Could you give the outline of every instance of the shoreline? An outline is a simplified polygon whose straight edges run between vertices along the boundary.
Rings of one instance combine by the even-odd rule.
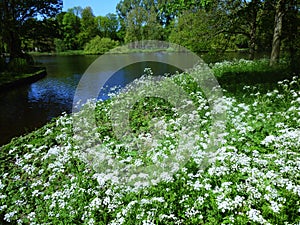
[[[110,50],[103,54],[118,54],[139,53],[148,53],[167,52],[181,52],[180,49],[168,48],[145,49],[143,48],[124,48],[123,46],[119,46],[115,48]],[[98,55],[104,55],[100,53],[96,54],[91,54],[82,50],[69,50],[71,51],[59,52],[31,52],[27,53],[33,56],[79,56],[77,55],[83,56]],[[226,53],[243,53],[247,52],[247,51],[243,49],[239,49],[237,50],[227,50]],[[207,54],[210,52],[208,51],[202,51],[200,52],[195,53],[197,54]]]
[[[0,83],[0,91],[5,91],[11,88],[14,88],[22,85],[29,84],[33,83],[43,78],[47,75],[46,68],[44,67],[34,67],[34,72],[30,73],[18,74],[15,79],[8,80]],[[15,75],[9,74],[0,74],[3,76],[8,75],[13,76]]]

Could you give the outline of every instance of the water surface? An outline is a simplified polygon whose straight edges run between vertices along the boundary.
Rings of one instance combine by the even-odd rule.
[[[60,115],[64,112],[71,113],[72,109],[74,93],[82,76],[87,69],[99,56],[37,56],[35,61],[44,65],[47,70],[47,76],[44,78],[32,84],[22,86],[5,91],[0,91],[0,103],[1,107],[0,114],[0,145],[7,143],[14,137],[22,135],[40,127],[44,125],[52,119]],[[152,62],[142,62],[130,65],[117,71],[107,83],[109,87],[117,85],[123,86],[141,76],[145,68],[148,67],[152,69],[155,75],[162,75],[165,73],[175,73],[179,69],[170,65]],[[107,98],[107,94],[103,92],[101,98]],[[158,53],[150,53],[153,54],[160,54]]]

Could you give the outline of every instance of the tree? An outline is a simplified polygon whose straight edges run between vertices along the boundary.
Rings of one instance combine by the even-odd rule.
[[[244,36],[247,40],[248,43],[246,47],[248,47],[249,51],[249,58],[254,59],[255,54],[257,46],[257,35],[260,23],[260,19],[263,11],[263,0],[225,0],[218,2],[218,7],[221,9],[223,17],[222,19],[223,23],[223,33],[228,34],[228,37],[234,38]]]
[[[144,39],[143,32],[143,24],[147,23],[146,22],[146,18],[147,12],[144,8],[140,7],[138,7],[136,8],[131,10],[126,19],[126,30],[125,41],[126,43],[143,40]]]
[[[100,16],[96,17],[97,24],[100,36],[110,38],[114,40],[118,39],[117,34],[117,32],[119,28],[119,22],[116,14],[115,14],[110,13],[105,16]]]
[[[35,18],[31,18],[33,19],[29,19],[24,23],[23,27],[27,32],[23,35],[22,36],[22,49],[25,51],[35,51],[33,50],[38,49],[41,51],[51,51],[55,50],[55,48],[54,39],[59,37],[59,28],[58,24],[56,20],[52,18],[46,18],[42,20],[39,20]]]
[[[290,42],[287,47],[289,48],[291,59],[291,63],[294,64],[295,62],[295,53],[296,49],[295,48],[296,42],[295,42],[297,34],[298,27],[299,21],[298,17],[299,11],[299,3],[295,0],[277,0],[276,2],[275,11],[274,30],[272,44],[272,50],[270,60],[270,65],[273,66],[279,63],[280,58],[281,44],[284,39],[285,38]],[[284,32],[286,32],[286,36],[284,37]]]
[[[297,3],[297,0],[290,0],[290,4],[289,4],[287,13],[283,22],[283,27],[286,27],[285,28],[282,35],[285,40],[284,41],[283,45],[285,46],[286,50],[289,54],[290,63],[292,71],[297,71],[297,68],[299,68],[297,61],[297,57],[300,52],[299,53],[300,45],[300,9],[300,2]]]
[[[135,0],[137,1],[131,0],[122,0],[117,4],[116,8],[117,14],[119,18],[120,24],[120,30],[119,35],[120,33],[120,38],[124,40],[127,39],[133,39],[130,37],[128,37],[127,29],[128,27],[128,17],[132,16],[134,19],[134,15],[132,15],[136,12],[132,11],[133,10],[139,7],[142,9],[143,8],[141,2],[141,0]],[[129,28],[132,29],[132,28],[133,27]],[[131,16],[130,14],[131,12]]]
[[[54,17],[57,13],[61,11],[63,2],[62,0],[6,0],[0,0],[0,13],[1,31],[1,35],[4,41],[7,46],[8,53],[10,54],[10,61],[14,58],[19,57],[23,57],[24,55],[21,48],[21,37],[28,31],[24,29],[24,24],[28,19],[37,17],[37,16],[46,18],[47,17]]]
[[[77,36],[76,39],[77,39],[79,44],[79,48],[84,48],[84,45],[88,42],[98,34],[97,29],[97,25],[96,18],[93,13],[93,11],[91,7],[87,7],[83,9],[81,13],[81,28],[80,32]]]
[[[283,21],[284,16],[286,12],[286,8],[287,0],[278,0],[276,7],[275,21],[274,24],[274,31],[272,45],[272,50],[270,60],[270,65],[272,66],[278,63],[280,58],[280,48],[282,35]]]
[[[221,25],[213,12],[208,12],[203,9],[199,9],[197,12],[187,11],[180,16],[175,24],[174,28],[171,33],[170,37],[170,41],[183,46],[195,52],[208,51],[219,48],[220,46],[220,41],[224,42],[224,37],[220,29],[222,29]]]
[[[68,50],[73,50],[78,49],[79,45],[80,47],[79,41],[77,37],[77,35],[79,35],[81,28],[80,30],[81,25],[80,22],[80,18],[73,13],[72,11],[68,11],[68,12],[64,14],[61,26],[62,26],[62,38],[64,42],[64,44]]]
[[[163,40],[164,38],[164,31],[162,26],[157,18],[157,14],[155,9],[153,5],[147,13],[146,22],[143,29],[143,35],[145,39],[152,40]]]
[[[164,22],[162,21],[161,12],[162,12],[159,8],[162,0],[154,1],[156,0],[125,0],[120,2],[117,6],[117,12],[119,16],[121,25],[121,31],[124,30],[125,32],[125,42],[129,42],[141,40],[152,39],[152,40],[156,39],[161,40],[166,39],[164,33]]]

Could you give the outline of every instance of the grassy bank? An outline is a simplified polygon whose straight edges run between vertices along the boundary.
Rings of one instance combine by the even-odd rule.
[[[218,125],[223,129],[220,135],[221,144],[217,149],[218,154],[210,157],[210,163],[204,167],[203,157],[210,152],[210,126],[213,118],[208,103],[201,89],[188,74],[180,74],[170,78],[187,93],[190,99],[185,106],[194,105],[196,109],[185,115],[178,114],[168,103],[158,98],[146,98],[136,103],[129,115],[130,126],[133,134],[129,140],[116,138],[109,115],[117,98],[87,106],[86,112],[94,111],[97,125],[89,132],[85,132],[82,127],[74,127],[75,120],[80,119],[80,124],[84,125],[87,121],[84,112],[78,117],[63,115],[40,129],[26,136],[14,139],[11,143],[1,148],[0,165],[0,215],[4,221],[28,224],[182,224],[299,224],[300,170],[300,139],[300,79],[296,77],[276,83],[269,90],[263,86],[254,84],[240,87],[234,94],[225,90],[219,100],[223,106],[219,110],[227,113],[226,120]],[[116,160],[123,163],[127,169],[148,165],[159,164],[164,165],[164,160],[176,151],[184,154],[185,150],[192,152],[192,156],[184,166],[172,165],[173,173],[169,171],[156,175],[162,179],[153,185],[142,182],[148,179],[146,175],[129,186],[117,176],[118,169],[111,170],[103,153],[111,160]],[[185,149],[176,149],[179,144],[179,137],[191,137],[195,138],[193,144],[186,143]],[[186,118],[195,118],[199,125],[194,129],[186,126]],[[147,86],[148,80],[144,77],[138,81]],[[139,93],[129,93],[128,101]],[[81,137],[89,138],[89,142],[82,142]]]
[[[286,79],[290,79],[294,76],[298,76],[299,74],[294,73],[287,62],[282,62],[275,66],[269,66],[269,59],[250,60],[240,59],[234,59],[236,60],[219,62],[210,65],[211,68],[221,86],[234,93],[238,92],[242,92],[243,86],[254,85],[263,86],[264,93],[275,84],[280,81]]]
[[[85,55],[87,54],[83,51],[85,50],[68,50],[70,51],[58,52],[29,52],[30,55],[35,56],[54,56],[56,55],[60,56],[64,56],[81,55]]]
[[[34,82],[46,76],[46,69],[42,67],[31,67],[29,68],[28,68],[22,72],[4,72],[0,73],[0,91],[26,84]]]
[[[92,53],[87,51],[81,50],[69,50],[71,51],[59,52],[48,52],[50,53],[44,52],[33,52],[29,53],[30,55],[35,56],[56,56],[54,55],[60,56],[64,56],[83,55],[102,55],[103,53],[98,52]],[[121,46],[123,47],[118,47],[114,48],[111,52],[107,51],[107,53],[112,54],[119,54],[138,53],[147,53],[165,51],[165,49],[164,48],[160,49],[131,49]],[[176,50],[170,49],[170,51],[174,51]]]

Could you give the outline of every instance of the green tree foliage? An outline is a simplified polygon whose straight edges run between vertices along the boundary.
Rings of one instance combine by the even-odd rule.
[[[154,39],[163,40],[167,39],[166,34],[166,28],[164,20],[165,18],[162,17],[163,14],[162,5],[167,2],[163,0],[154,1],[154,0],[145,1],[147,0],[136,0],[138,1],[130,0],[119,1],[121,2],[117,6],[117,11],[120,21],[121,31],[124,35],[125,42],[130,42],[140,40],[145,40]]]
[[[96,32],[91,30],[95,28],[96,28],[95,15],[94,17],[93,11],[91,7],[87,7],[83,9],[81,13],[81,20],[82,30],[84,30],[90,32],[92,35],[93,33],[91,32]]]
[[[80,47],[82,47],[93,38],[97,35],[97,24],[96,19],[93,13],[93,11],[91,7],[87,7],[83,9],[81,13],[81,31],[77,38],[78,38],[80,45]]]
[[[105,38],[107,37],[102,38],[99,36],[94,37],[89,43],[87,43],[84,49],[85,53],[90,54],[103,54],[116,47],[120,44],[118,43],[120,42],[112,40],[109,38]]]
[[[63,1],[61,0],[7,0],[0,0],[0,19],[1,29],[0,33],[4,42],[7,46],[7,50],[10,55],[10,61],[14,58],[22,57],[23,53],[21,47],[21,38],[25,36],[30,30],[24,28],[24,24],[26,24],[26,21],[30,19],[38,16],[46,18],[47,17],[53,17],[61,10]]]
[[[142,40],[144,39],[143,29],[143,25],[145,24],[147,19],[146,16],[147,16],[147,12],[144,8],[140,7],[138,7],[136,8],[131,10],[128,15],[126,19],[126,30],[125,41],[126,43],[131,42]]]
[[[25,51],[33,51],[37,49],[40,51],[54,51],[55,49],[54,39],[59,37],[59,26],[57,22],[54,18],[46,18],[42,20],[38,20],[35,18],[31,18],[26,21],[23,26],[24,26],[24,30],[28,31],[22,35],[22,49]]]
[[[100,36],[103,37],[107,37],[111,38],[115,40],[118,39],[117,33],[119,28],[119,22],[118,18],[116,14],[115,14],[110,13],[105,16],[100,16],[96,17],[96,21]]]
[[[157,14],[153,5],[147,13],[147,16],[145,26],[144,24],[143,31],[144,39],[151,40],[164,40],[164,31],[163,26],[162,26],[157,18]]]
[[[65,13],[63,17],[62,24],[62,38],[64,42],[64,44],[68,50],[73,50],[78,49],[79,45],[80,46],[79,42],[77,38],[77,34],[78,36],[80,32],[80,18],[73,13],[74,12],[68,11],[70,12]]]
[[[168,40],[184,46],[196,52],[203,51],[224,51],[228,49],[235,50],[239,48],[247,48],[249,52],[249,58],[253,59],[257,51],[268,51],[271,56],[271,63],[276,64],[282,56],[288,56],[292,65],[296,63],[295,58],[299,55],[300,39],[299,30],[300,19],[299,0],[293,0],[120,0],[116,8],[117,14],[108,14],[104,16],[95,16],[91,7],[74,7],[65,12],[59,13],[61,8],[62,0],[35,1],[31,0],[0,0],[1,18],[0,27],[1,31],[0,40],[0,53],[11,52],[11,58],[22,55],[21,49],[28,51],[37,48],[41,51],[53,51],[55,45],[57,51],[84,49],[91,53],[91,46],[99,45],[101,49],[94,52],[101,53],[106,51],[104,46],[110,46],[112,40],[129,43],[140,40]],[[36,19],[38,15],[46,17],[45,19]],[[56,15],[55,20],[51,17]]]
[[[219,21],[217,15],[212,11],[209,12],[203,9],[200,9],[195,12],[191,11],[187,11],[181,14],[181,15],[175,23],[169,39],[170,41],[175,43],[186,47],[195,52],[208,51],[217,50],[221,50],[223,47],[228,45],[228,40],[227,34],[222,33],[222,21]]]

